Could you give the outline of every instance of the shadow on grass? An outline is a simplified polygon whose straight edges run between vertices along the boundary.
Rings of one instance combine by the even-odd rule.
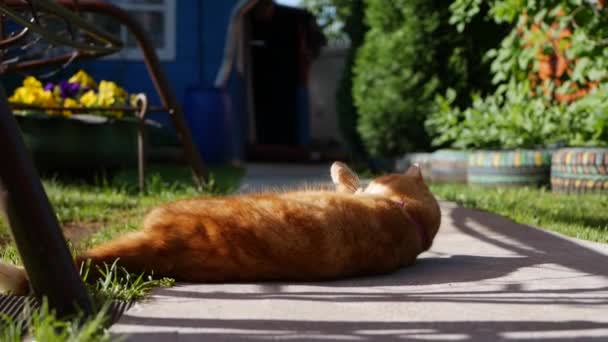
[[[465,207],[482,209],[508,216],[528,224],[537,225],[572,236],[594,241],[608,243],[608,215],[604,209],[608,204],[608,197],[600,194],[556,194],[547,189],[525,188],[491,188],[453,184],[436,184],[432,186],[433,191],[441,197],[459,203]]]
[[[589,229],[600,232],[601,231],[608,232],[608,220],[599,213],[591,212],[580,212],[574,215],[560,211],[554,211],[542,208],[534,208],[539,214],[539,216],[550,217],[553,221],[571,225],[584,226]]]

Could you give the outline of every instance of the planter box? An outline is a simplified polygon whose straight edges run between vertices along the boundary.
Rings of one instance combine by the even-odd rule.
[[[572,193],[603,192],[608,192],[608,148],[565,148],[555,152],[552,158],[551,171],[551,184],[553,192]]]
[[[430,158],[431,168],[430,172],[431,174],[431,179],[435,182],[460,183],[467,183],[468,163],[469,152],[461,150],[452,150],[444,149],[433,152]]]
[[[551,154],[551,150],[513,150],[509,151],[474,151],[469,155],[468,170],[468,182],[473,185],[496,186],[537,186],[549,183],[550,176]]]
[[[130,119],[114,120],[99,116],[82,114],[69,117],[58,117],[41,114],[31,114],[26,116],[18,115],[14,116],[19,124],[26,145],[39,169],[88,168],[105,168],[129,165],[135,165],[137,161],[137,122],[136,118]]]

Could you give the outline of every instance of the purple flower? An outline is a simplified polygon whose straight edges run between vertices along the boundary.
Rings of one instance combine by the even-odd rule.
[[[82,87],[79,83],[75,82],[71,82],[64,80],[56,84],[50,82],[44,85],[44,90],[54,92],[58,89],[61,99],[69,98],[78,98],[81,93],[84,93],[91,89],[90,87]]]
[[[81,88],[80,84],[75,82],[71,83],[67,81],[61,81],[58,85],[60,89],[60,93],[62,98],[73,97],[77,96]]]

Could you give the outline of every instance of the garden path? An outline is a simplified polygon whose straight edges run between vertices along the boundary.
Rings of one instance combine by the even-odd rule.
[[[490,213],[462,208],[452,203],[442,201],[443,221],[442,228],[431,250],[423,255],[415,266],[389,275],[320,283],[178,284],[174,288],[157,289],[149,299],[132,307],[111,330],[117,334],[129,334],[129,341],[253,341],[276,340],[294,341],[328,340],[360,341],[451,340],[465,341],[528,340],[564,341],[608,340],[608,246],[576,240],[516,223]],[[310,166],[251,165],[243,187],[244,192],[269,185],[298,184],[302,181],[328,179],[328,165]]]

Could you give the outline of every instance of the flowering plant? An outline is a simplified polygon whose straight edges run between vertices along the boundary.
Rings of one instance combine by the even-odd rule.
[[[520,1],[506,0],[454,0],[450,6],[452,13],[451,21],[462,31],[480,12],[483,6],[490,6],[489,15],[496,23],[510,23],[511,31],[496,48],[487,52],[487,58],[491,60],[492,81],[496,87],[494,93],[482,96],[473,94],[473,105],[468,108],[460,108],[455,100],[457,95],[454,91],[448,91],[445,96],[438,96],[436,110],[426,120],[427,129],[434,137],[434,145],[439,146],[449,145],[460,148],[530,148],[546,146],[608,146],[608,48],[608,9],[606,0],[569,1],[559,0]]]
[[[72,112],[68,108],[113,108],[124,107],[129,104],[134,106],[134,95],[130,95],[114,82],[103,80],[98,83],[82,69],[75,74],[67,80],[63,80],[57,83],[48,83],[43,87],[41,82],[33,76],[29,76],[24,79],[22,86],[17,88],[9,99],[11,103],[28,105],[40,107],[63,107],[63,110],[47,110],[49,115],[56,115],[71,116]],[[96,114],[121,119],[124,112],[120,110],[105,110],[101,111],[92,109]],[[25,110],[20,113],[27,113]]]

